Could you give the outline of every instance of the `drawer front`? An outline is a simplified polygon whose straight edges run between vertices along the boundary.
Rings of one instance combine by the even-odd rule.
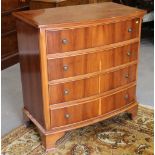
[[[89,73],[99,71],[99,53],[91,53],[93,54],[88,54],[77,56],[66,58],[57,59],[49,60],[48,63],[48,73],[49,81],[57,79],[65,78]]]
[[[16,29],[16,23],[14,17],[10,14],[6,14],[8,15],[3,15],[2,18],[1,22],[2,22],[1,26],[2,24],[2,29],[1,29],[3,34],[11,31],[15,31]]]
[[[3,45],[1,49],[2,51],[2,56],[7,56],[11,53],[15,51],[17,51],[18,47],[17,46],[17,36],[16,32],[12,32],[14,33],[11,33],[8,35],[2,37],[2,42],[1,40],[2,45]]]
[[[101,70],[103,70],[107,69],[121,65],[137,60],[138,52],[138,43],[134,43],[134,44],[127,45],[122,47],[120,47],[110,50],[102,52],[101,52],[100,56],[101,62]]]
[[[58,127],[68,125],[74,123],[76,123],[82,121],[98,116],[99,106],[99,102],[100,101],[96,100],[94,101],[93,101],[85,103],[78,105],[62,108],[61,109],[51,110],[51,125],[52,129],[54,127]]]
[[[72,29],[58,30],[53,31],[51,30],[47,30],[46,34],[47,38],[47,53],[50,54],[65,52],[72,51],[100,46],[119,42],[131,39],[137,37],[139,33],[139,25],[140,19],[131,19],[133,20],[119,22],[117,23],[113,23],[102,25],[88,27]]]
[[[112,111],[120,108],[135,101],[136,99],[136,87],[134,87],[136,86],[132,87],[128,89],[124,90],[113,95],[107,97],[101,98],[101,110],[102,114],[109,113],[107,112],[112,112]]]
[[[100,80],[101,87],[100,85],[101,93],[102,93],[109,90],[116,88],[117,88],[124,85],[129,83],[132,82],[136,81],[136,75],[137,65],[134,65],[130,66],[126,68],[120,69],[120,70],[109,73],[108,73],[101,75],[100,79],[101,81]]]
[[[99,93],[99,77],[97,76],[95,77],[90,78],[82,80],[81,80],[59,84],[49,86],[49,94],[50,104],[55,104],[70,101],[83,98],[86,97],[94,95]]]
[[[76,76],[79,75],[96,72],[100,71],[100,69],[103,70],[118,66],[120,65],[134,61],[137,59],[138,49],[138,43],[133,43],[135,44],[128,45],[105,51],[76,56],[64,58],[53,59],[49,59],[48,62],[48,75],[49,81],[59,79]]]

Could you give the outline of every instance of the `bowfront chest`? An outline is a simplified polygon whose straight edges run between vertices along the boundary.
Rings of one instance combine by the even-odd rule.
[[[47,150],[53,149],[57,140],[67,131],[95,123],[111,117],[123,112],[127,112],[131,114],[132,118],[136,116],[138,105],[136,101],[136,91],[137,69],[140,42],[141,22],[145,11],[121,5],[115,3],[107,2],[108,3],[92,4],[66,7],[58,8],[19,12],[13,14],[17,19],[18,45],[19,47],[22,84],[24,104],[24,113],[39,129],[43,144]]]

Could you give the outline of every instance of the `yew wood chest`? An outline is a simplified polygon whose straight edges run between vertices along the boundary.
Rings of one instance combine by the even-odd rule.
[[[132,118],[136,116],[137,109],[138,105],[136,101],[136,91],[137,69],[140,42],[141,22],[145,11],[114,3],[108,2],[106,3],[81,5],[57,8],[35,10],[13,13],[17,20],[18,44],[19,48],[22,84],[24,104],[24,114],[36,125],[40,132],[43,144],[47,151],[55,147],[55,142],[67,131],[88,125],[111,117],[123,112],[131,113]]]

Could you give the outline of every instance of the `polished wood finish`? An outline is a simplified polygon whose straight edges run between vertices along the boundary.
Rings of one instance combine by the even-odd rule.
[[[113,111],[122,107],[133,102],[135,102],[135,96],[136,92],[135,87],[135,86],[128,89],[124,90],[112,95],[101,98],[101,114],[103,114]]]
[[[71,124],[82,121],[87,120],[91,118],[93,118],[99,115],[98,113],[99,105],[99,100],[95,100],[95,101],[88,102],[81,104],[73,106],[65,107],[66,108],[56,109],[51,111],[51,128],[63,126],[70,124]],[[57,118],[59,119],[54,119]]]
[[[2,21],[1,19],[2,25],[2,30],[1,28],[2,33],[1,38],[2,59],[1,61],[2,69],[4,69],[18,62],[18,50],[17,41],[16,24],[15,19],[12,15],[12,12],[17,11],[25,10],[28,9],[28,0],[2,0],[2,8],[1,13]]]
[[[89,73],[96,72],[100,70],[99,59],[99,53],[91,53],[93,54],[88,54],[77,56],[64,58],[58,59],[53,59],[48,61],[48,72],[49,70],[48,77],[49,81],[50,81],[63,78],[71,77],[80,75]],[[91,62],[95,60],[96,60],[93,64]],[[52,73],[54,72],[55,74]]]
[[[47,152],[49,151],[53,151],[55,149],[57,140],[64,136],[66,134],[64,132],[60,132],[56,134],[45,135],[41,132],[39,132],[40,134],[41,139],[43,144],[44,145]]]
[[[90,27],[78,28],[69,30],[53,31],[48,30],[47,33],[47,50],[49,54],[51,54],[65,52],[78,50],[101,46],[113,43],[121,42],[122,41],[131,39],[137,37],[139,33],[139,19],[135,19],[127,21],[126,21],[109,24],[103,25],[99,25]],[[128,31],[131,29],[131,32]],[[66,43],[63,42],[66,41]]]
[[[72,82],[66,82],[62,84],[53,85],[49,86],[49,95],[50,100],[49,104],[53,104],[65,102],[91,96],[98,94],[99,92],[104,93],[102,92],[108,91],[135,81],[136,79],[136,71],[137,67],[136,65],[132,65],[132,66],[108,73],[102,74],[100,76],[96,76],[91,78],[87,78],[83,80],[79,80]],[[99,85],[100,82],[100,87]],[[95,86],[94,84],[95,82]]]
[[[137,67],[136,65],[132,65],[132,66],[118,70],[116,71],[101,75],[100,78],[100,92],[103,92],[108,91],[115,88],[125,85],[131,82],[134,82],[136,79],[136,73]]]
[[[111,3],[93,4],[68,7],[68,8],[40,10],[16,13],[14,14],[17,19],[18,35],[18,40],[20,53],[20,57],[24,103],[24,112],[39,129],[42,139],[43,144],[47,150],[53,149],[57,140],[67,131],[88,125],[111,117],[124,112],[131,113],[132,118],[135,118],[138,105],[136,101],[136,92],[137,70],[140,41],[140,30],[142,18],[145,12],[134,8]],[[63,15],[64,11],[67,11],[68,15]],[[74,12],[75,9],[80,11]],[[72,16],[69,15],[72,11]]]
[[[53,59],[49,59],[52,57],[49,57],[48,64],[48,77],[49,81],[70,77],[86,74],[101,71],[99,70],[103,71],[103,70],[118,66],[137,60],[138,50],[138,43],[133,43],[135,44],[132,44],[109,50],[102,51],[89,54],[85,54],[77,56],[71,57],[61,58]],[[110,60],[114,59],[113,60],[113,61]],[[52,73],[54,72],[55,74]]]
[[[22,83],[23,95],[24,105],[25,109],[28,109],[29,111],[33,116],[41,125],[45,127],[45,123],[43,115],[44,115],[43,110],[43,100],[42,93],[41,78],[41,74],[39,50],[39,44],[38,40],[39,38],[38,34],[38,30],[33,27],[26,24],[20,21],[17,21],[18,40],[18,44],[20,57],[21,77]],[[33,44],[30,43],[34,42],[33,43]]]
[[[72,82],[68,82],[63,84],[53,85],[49,87],[49,93],[50,99],[49,104],[54,104],[68,101],[75,100],[86,97],[94,95],[99,93],[99,77],[97,76],[98,77],[89,78],[84,80],[80,80]]]
[[[128,20],[134,18],[140,18],[144,15],[144,11],[139,9],[126,6],[114,3],[109,2],[107,3],[93,4],[83,5],[71,6],[58,8],[54,8],[37,10],[32,10],[28,12],[26,11],[22,12],[18,12],[18,13],[14,15],[19,19],[36,27],[49,28],[49,29],[53,28],[56,30],[60,28],[66,27],[71,28],[74,26],[79,26],[83,25],[87,26],[92,24],[97,25],[97,24],[110,23],[110,22],[114,23],[117,21],[121,21]],[[78,10],[78,13],[74,10]],[[60,14],[64,16],[60,17]],[[131,22],[129,22],[130,26]],[[117,30],[120,31],[122,30]]]

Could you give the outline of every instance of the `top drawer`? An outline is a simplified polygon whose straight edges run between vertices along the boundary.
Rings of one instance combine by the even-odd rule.
[[[119,42],[131,39],[138,37],[139,31],[139,27],[140,19],[135,18],[131,20],[118,22],[117,23],[113,23],[102,25],[93,26],[80,28],[73,29],[55,30],[47,30],[46,34],[47,40],[47,53],[50,54],[65,52],[72,51],[100,46]]]

